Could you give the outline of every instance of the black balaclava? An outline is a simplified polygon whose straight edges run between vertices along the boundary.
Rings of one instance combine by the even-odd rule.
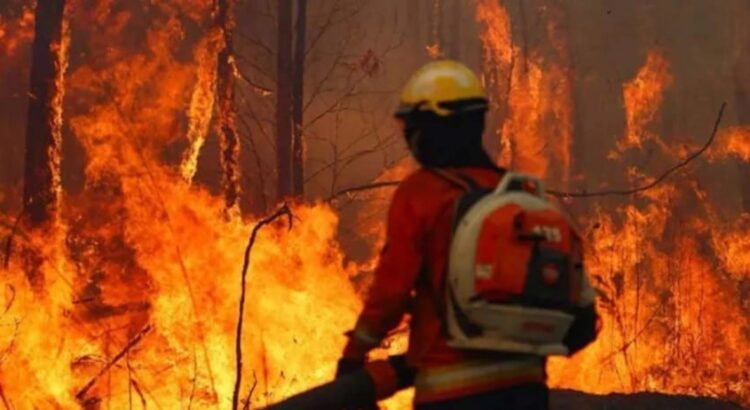
[[[410,150],[414,157],[422,166],[434,168],[459,167],[479,167],[496,169],[498,168],[484,149],[482,143],[482,136],[485,125],[485,110],[475,110],[443,117],[439,116],[431,112],[423,111],[412,112],[406,117],[401,117],[404,121],[404,134]]]

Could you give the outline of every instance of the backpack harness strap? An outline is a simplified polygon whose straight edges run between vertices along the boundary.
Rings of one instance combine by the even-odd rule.
[[[455,231],[461,219],[475,203],[493,191],[492,189],[484,188],[471,178],[463,174],[450,172],[443,169],[428,168],[426,169],[442,179],[462,189],[464,193],[455,201],[452,223],[452,233]],[[470,321],[458,304],[454,289],[448,283],[446,287],[448,301],[453,309],[457,323],[467,336],[478,336],[482,334],[482,329]],[[436,309],[441,318],[441,326],[443,331],[447,336],[447,314],[445,302],[445,298],[441,296],[428,275],[427,267],[423,266],[421,276],[430,290],[431,298]],[[446,265],[443,278],[446,285],[448,266]]]

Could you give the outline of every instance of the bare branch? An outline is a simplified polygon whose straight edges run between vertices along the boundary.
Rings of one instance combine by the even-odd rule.
[[[262,86],[254,82],[248,75],[244,73],[244,71],[239,68],[236,70],[242,80],[252,87],[255,91],[265,95],[269,95],[273,93],[273,92],[270,88]]]
[[[11,231],[7,238],[6,243],[5,250],[4,265],[5,269],[8,269],[11,256],[13,248],[14,239],[16,235],[19,231],[19,224],[21,220],[25,213],[23,209],[17,216],[12,226],[6,226]]]
[[[152,328],[151,324],[146,324],[143,329],[134,336],[121,351],[110,360],[106,364],[75,396],[77,400],[83,402],[86,394],[104,374],[105,374],[134,347],[135,347]]]
[[[259,48],[269,55],[274,55],[275,51],[269,46],[258,39],[256,39],[251,36],[240,31],[238,34],[244,41],[250,44]]]
[[[339,7],[341,1],[337,0],[334,5],[333,9],[328,14],[325,22],[320,25],[320,28],[310,41],[309,45],[305,51],[305,57],[314,50],[321,39],[328,30],[344,22],[349,21],[361,11],[359,9],[353,8],[347,13],[342,15],[339,19],[334,20],[335,15],[341,10]]]
[[[657,186],[677,171],[702,155],[708,150],[715,140],[722,117],[727,102],[723,102],[721,106],[711,134],[709,138],[703,146],[672,167],[667,170],[651,182],[642,186],[636,188],[624,190],[610,190],[590,192],[581,191],[577,192],[570,192],[555,190],[546,190],[549,194],[557,197],[582,198],[609,196],[626,196],[647,191]],[[331,201],[342,195],[357,193],[370,190],[397,186],[401,181],[387,181],[350,188],[340,191],[328,198],[326,201]]]
[[[292,228],[293,215],[288,205],[286,203],[274,213],[260,220],[253,228],[244,253],[244,258],[241,276],[241,283],[239,309],[235,338],[236,368],[236,376],[233,394],[232,409],[238,410],[240,401],[239,396],[241,387],[242,371],[242,333],[244,321],[244,311],[246,296],[246,291],[247,275],[250,262],[250,257],[251,251],[255,243],[257,235],[261,228],[273,222],[283,216],[287,216],[288,220],[289,229]]]
[[[262,163],[254,138],[250,137],[242,137],[243,141],[248,142],[250,146],[250,150],[253,156],[256,166],[258,174],[258,181],[260,186],[260,190],[262,199],[261,207],[266,210],[267,206],[265,192],[265,188],[266,186]],[[240,122],[245,128],[248,135],[251,129],[249,125],[244,117],[239,116]]]
[[[246,64],[264,77],[271,82],[274,82],[275,77],[268,74],[269,71],[264,69],[256,64],[254,61],[243,56],[243,55],[239,53],[235,55],[236,59],[242,63]],[[238,69],[239,71],[239,66]]]
[[[16,292],[15,288],[12,284],[8,283],[7,285],[6,283],[6,289],[8,289],[11,295],[7,302],[4,310],[2,314],[3,315],[4,315],[9,311],[13,304],[15,300],[16,296]]]
[[[395,187],[399,185],[401,181],[385,181],[354,187],[348,188],[337,192],[330,197],[326,199],[326,202],[330,202],[336,199],[341,196],[356,193],[377,189],[389,187]]]
[[[130,385],[132,386],[139,398],[143,410],[147,408],[147,403],[143,392],[141,387],[135,378],[130,379]]]
[[[252,396],[254,392],[256,389],[258,382],[257,376],[255,372],[253,372],[253,382],[245,399],[244,398],[243,410],[248,410],[250,407]]]
[[[702,147],[688,156],[682,161],[668,169],[652,182],[636,188],[624,190],[609,190],[594,192],[568,192],[553,190],[547,190],[549,194],[561,197],[575,197],[579,198],[588,197],[611,196],[626,196],[646,191],[655,187],[665,180],[675,172],[684,167],[705,153],[715,140],[720,123],[727,103],[723,102],[720,108],[710,137]]]

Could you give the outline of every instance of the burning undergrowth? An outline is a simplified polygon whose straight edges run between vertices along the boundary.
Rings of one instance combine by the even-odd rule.
[[[24,259],[13,253],[4,271],[3,311],[0,364],[0,395],[7,408],[123,408],[139,404],[161,407],[227,408],[231,403],[235,363],[234,347],[242,250],[255,220],[224,212],[221,201],[199,187],[191,186],[164,153],[185,134],[186,109],[198,71],[193,63],[191,49],[206,40],[192,32],[210,10],[204,2],[161,2],[146,6],[132,2],[85,2],[93,7],[76,7],[71,15],[73,56],[67,77],[66,122],[87,156],[86,185],[80,194],[66,196],[59,226],[38,235],[19,228],[12,237],[16,247],[41,256],[41,276],[29,284]],[[291,231],[275,225],[264,230],[253,250],[243,342],[247,366],[242,398],[252,394],[253,403],[266,403],[329,379],[344,340],[343,331],[351,324],[360,302],[348,280],[355,266],[345,264],[336,240],[337,215],[325,205],[294,206],[295,224]]]

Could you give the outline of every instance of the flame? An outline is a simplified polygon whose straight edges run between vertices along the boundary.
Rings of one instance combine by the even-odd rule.
[[[595,214],[584,219],[588,240],[587,261],[600,295],[599,309],[605,323],[599,340],[572,359],[550,360],[549,371],[551,385],[597,393],[655,391],[720,397],[749,403],[746,366],[730,358],[746,357],[750,346],[747,320],[732,320],[748,317],[748,305],[742,302],[748,269],[745,253],[750,245],[745,240],[747,217],[742,217],[740,227],[733,221],[722,220],[705,193],[689,180],[681,183],[663,184],[629,202],[600,204]],[[565,164],[553,174],[569,172],[573,104],[565,38],[560,29],[561,16],[554,10],[546,10],[548,37],[556,54],[557,63],[545,62],[534,49],[524,56],[511,39],[509,14],[497,1],[478,1],[475,16],[481,25],[485,59],[485,81],[504,120],[502,124],[500,160],[516,168],[541,175],[551,175],[550,164]],[[682,154],[685,148],[668,144],[649,129],[658,115],[665,92],[673,82],[664,52],[654,49],[649,52],[645,63],[633,80],[622,86],[626,126],[624,136],[617,144],[617,153],[629,148],[640,148],[645,140],[653,140],[661,149],[661,154],[671,159]],[[712,149],[712,156],[718,160],[731,154],[747,160],[748,154],[745,127],[734,127],[720,132],[718,147]],[[624,164],[632,180],[651,181],[653,177],[630,165]],[[620,159],[619,154],[612,154],[611,159]],[[559,183],[566,184],[566,174]]]
[[[498,1],[482,0],[476,3],[475,15],[482,28],[480,35],[485,59],[485,77],[491,102],[500,113],[502,125],[496,132],[500,142],[499,162],[515,169],[543,176],[555,175],[559,182],[568,182],[570,170],[570,148],[572,141],[572,88],[567,66],[567,43],[559,32],[560,17],[552,12],[548,27],[548,36],[553,42],[559,62],[547,61],[535,49],[526,54],[512,42],[509,13]],[[550,162],[548,158],[556,158],[555,163]],[[549,123],[554,123],[556,127],[550,127]]]
[[[501,147],[509,148],[507,152],[501,151],[501,158],[510,161],[506,164],[512,168],[545,176],[549,164],[543,154],[545,145],[541,120],[542,116],[541,101],[544,74],[535,56],[524,56],[521,50],[512,43],[510,29],[510,18],[506,10],[500,3],[492,1],[478,1],[476,11],[476,18],[482,24],[484,29],[480,35],[488,65],[496,66],[490,78],[490,86],[495,86],[489,92],[498,92],[499,96],[493,100],[500,101],[508,100],[501,128],[497,133],[501,140]],[[503,85],[499,79],[500,74],[507,76],[507,85]]]
[[[181,168],[181,174],[186,181],[191,182],[197,170],[198,158],[208,133],[214,107],[215,99],[216,75],[216,61],[212,57],[217,55],[220,31],[214,29],[196,46],[195,58],[197,82],[194,87],[187,115],[189,119],[187,137],[190,144],[183,157]]]
[[[218,119],[218,131],[221,143],[221,160],[223,172],[223,186],[227,209],[238,207],[240,192],[240,177],[239,156],[240,152],[239,137],[235,122],[235,86],[237,74],[234,58],[233,42],[235,21],[234,20],[234,0],[219,0],[215,11],[216,15],[216,23],[222,32],[222,45],[218,55],[217,81]]]
[[[56,239],[45,243],[34,237],[23,245],[38,251],[47,260],[40,270],[45,273],[45,292],[41,294],[30,288],[22,267],[14,262],[9,267],[10,274],[4,278],[2,298],[3,313],[0,319],[0,325],[4,330],[0,339],[2,350],[0,354],[0,399],[10,408],[75,408],[76,404],[69,391],[71,375],[70,365],[73,361],[75,352],[86,351],[88,342],[69,330],[74,324],[67,315],[71,308],[72,295],[70,284],[63,275],[69,267],[58,250],[47,245],[62,243]],[[67,335],[64,337],[49,337],[52,335]]]
[[[13,58],[17,53],[18,49],[24,47],[33,40],[34,34],[34,20],[35,22],[33,7],[30,5],[23,5],[20,19],[7,21],[0,18],[0,54],[4,59],[9,60]],[[1,59],[0,63],[4,63]]]
[[[74,28],[91,25],[114,43],[106,47],[96,47],[100,33],[90,39],[92,47],[85,65],[74,66],[66,79],[70,109],[65,111],[72,131],[87,153],[85,193],[67,197],[63,219],[68,227],[55,239],[24,234],[44,260],[45,291],[39,296],[28,286],[22,264],[14,257],[4,274],[0,325],[9,330],[0,339],[0,400],[15,408],[75,408],[95,406],[98,401],[111,408],[128,408],[132,402],[163,408],[229,408],[234,380],[234,344],[242,253],[255,221],[224,214],[222,200],[184,181],[179,165],[163,160],[162,150],[180,136],[179,121],[196,92],[192,82],[196,68],[176,54],[181,47],[210,47],[206,38],[191,45],[184,31],[185,18],[194,22],[206,14],[179,6],[179,2],[160,2],[142,33],[133,32],[135,21],[144,18],[138,4],[111,14],[107,6],[76,10],[72,23]],[[344,344],[344,332],[352,323],[361,303],[349,280],[357,266],[345,262],[336,240],[338,216],[326,205],[301,205],[294,208],[294,229],[274,225],[265,229],[253,249],[243,343],[246,359],[243,398],[253,389],[253,405],[262,405],[328,380]],[[119,39],[126,33],[146,39],[137,49]],[[204,120],[193,118],[194,135],[199,135]]]
[[[547,28],[547,37],[555,52],[554,63],[548,63],[546,75],[546,97],[543,101],[548,105],[544,111],[548,112],[548,121],[552,121],[555,125],[553,133],[548,131],[546,138],[552,152],[551,157],[555,158],[553,174],[555,178],[554,182],[561,187],[567,187],[570,180],[571,170],[571,151],[573,140],[573,113],[574,107],[572,77],[570,55],[566,32],[563,26],[565,19],[561,7],[551,7],[546,9],[548,19]]]
[[[51,110],[50,127],[51,134],[54,141],[52,147],[49,151],[49,166],[51,170],[52,180],[51,186],[55,200],[54,208],[58,210],[60,201],[62,197],[62,189],[60,167],[62,144],[63,112],[63,101],[65,93],[65,77],[68,67],[68,53],[70,42],[69,24],[67,14],[69,14],[69,7],[65,7],[63,13],[62,24],[59,42],[53,43],[50,48],[53,55],[54,55],[55,73],[54,85],[53,90],[49,96],[49,106]]]
[[[508,135],[511,141],[512,152],[510,168],[546,177],[550,163],[545,155],[545,140],[543,118],[543,100],[544,73],[533,57],[527,61],[525,70],[521,65],[513,67],[513,79],[508,100],[509,108],[509,116],[502,125],[502,135]]]
[[[729,127],[720,131],[716,137],[717,143],[711,149],[709,153],[709,157],[714,160],[720,160],[732,156],[736,157],[745,162],[750,162],[750,126],[739,126]]]
[[[230,408],[234,377],[234,346],[242,255],[257,218],[224,213],[225,200],[188,181],[209,126],[215,91],[215,60],[221,42],[213,31],[196,39],[185,26],[201,25],[211,10],[210,2],[170,0],[150,3],[151,13],[135,2],[100,1],[74,9],[70,22],[87,53],[71,66],[66,81],[65,115],[71,132],[87,153],[85,192],[65,195],[60,229],[48,237],[20,230],[15,239],[40,256],[43,291],[30,287],[22,258],[14,254],[0,276],[0,379],[0,401],[7,408],[115,408]],[[588,265],[599,292],[604,328],[598,341],[572,359],[550,361],[551,385],[598,393],[652,391],[712,396],[750,404],[747,369],[750,350],[748,291],[750,216],[728,217],[689,174],[624,201],[599,201],[594,214],[584,216]],[[352,325],[361,306],[362,282],[353,284],[372,265],[349,263],[338,240],[338,213],[328,204],[295,205],[292,229],[283,220],[263,229],[252,252],[243,347],[246,360],[242,395],[258,407],[331,379],[344,339],[343,332]],[[485,81],[497,105],[507,101],[507,115],[498,133],[510,149],[507,161],[520,169],[550,176],[570,167],[572,102],[566,46],[558,37],[557,16],[549,15],[548,37],[555,39],[556,61],[543,60],[537,50],[524,55],[511,43],[509,14],[496,1],[479,0],[476,9],[486,56]],[[671,79],[665,55],[653,50],[635,79],[623,86],[626,129],[618,147],[639,148],[630,137],[660,138],[646,131],[655,119]],[[382,217],[383,205],[392,190],[367,196],[358,231],[376,251],[383,241]],[[732,155],[748,161],[745,127],[723,129],[711,154],[716,162]],[[186,138],[189,145],[181,161],[170,161],[164,151]],[[406,159],[380,180],[399,180],[415,166]],[[19,38],[22,22],[2,22],[0,36]],[[391,409],[407,408],[412,392],[406,391],[384,404]],[[623,159],[619,164],[635,179],[654,179]],[[376,356],[404,350],[406,341],[402,334]],[[679,149],[662,143],[667,152]]]
[[[571,360],[556,360],[549,365],[553,386],[574,388],[595,393],[653,391],[721,397],[747,403],[750,396],[746,383],[746,365],[735,358],[747,356],[750,349],[747,330],[748,305],[740,302],[743,298],[742,282],[747,280],[746,241],[743,235],[746,231],[747,217],[741,220],[741,229],[735,232],[736,222],[721,222],[710,209],[708,221],[699,214],[690,216],[681,224],[672,215],[686,200],[673,185],[665,187],[649,195],[646,207],[627,205],[618,211],[619,222],[612,216],[599,213],[588,253],[589,266],[600,292],[600,308],[604,321],[604,330],[595,344]],[[666,238],[665,246],[659,246],[652,238]]]
[[[506,9],[494,1],[485,0],[476,2],[475,16],[482,29],[480,37],[483,48],[483,78],[492,109],[500,114],[501,118],[505,116],[507,108],[506,101],[511,86],[514,55],[509,16]],[[511,164],[512,142],[510,135],[502,132],[502,127],[498,127],[495,133],[500,143],[498,159],[501,164]]]
[[[664,92],[670,87],[673,81],[668,62],[663,52],[658,49],[651,49],[648,53],[645,63],[631,81],[623,85],[623,98],[626,114],[626,133],[617,145],[618,152],[622,152],[629,148],[641,148],[643,141],[656,139],[656,134],[650,132],[648,128],[656,118],[663,101]],[[610,157],[617,156],[613,152]]]
[[[549,367],[551,385],[598,393],[651,391],[719,397],[745,403],[749,402],[746,365],[731,358],[746,357],[750,349],[750,336],[747,332],[749,310],[743,299],[748,263],[743,252],[748,249],[744,236],[748,219],[746,215],[737,220],[722,220],[709,197],[693,179],[664,184],[643,193],[631,202],[619,205],[613,213],[600,207],[587,228],[590,246],[587,250],[588,266],[599,292],[599,308],[604,324],[599,340],[571,360],[552,360]],[[671,83],[667,62],[659,51],[651,51],[645,65],[634,80],[623,86],[625,115],[628,120],[625,137],[616,143],[620,152],[626,147],[640,148],[644,136],[657,142],[667,159],[684,150],[677,146],[670,146],[654,134],[649,134],[644,130],[658,114],[664,89]],[[711,153],[718,157],[730,154],[743,155],[744,133],[740,127],[720,131],[718,148]],[[628,167],[630,178],[648,182],[654,179],[633,167]]]

